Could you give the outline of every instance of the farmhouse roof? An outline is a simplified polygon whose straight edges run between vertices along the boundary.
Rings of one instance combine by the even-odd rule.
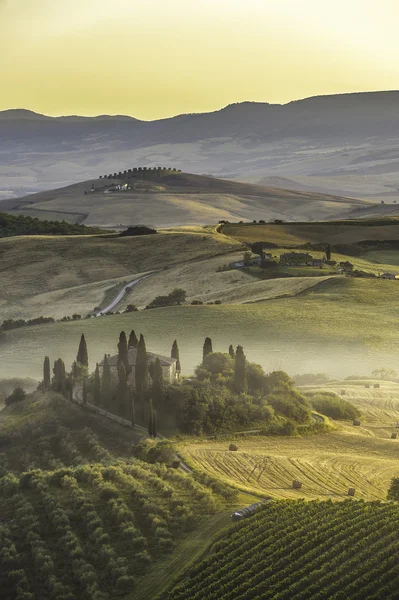
[[[151,352],[147,352],[147,357],[150,362],[155,362],[157,358],[160,360],[161,366],[167,367],[175,363],[176,359],[157,354]],[[137,349],[133,348],[128,350],[128,361],[130,366],[136,366]],[[118,355],[113,355],[115,356],[108,357],[108,362],[110,367],[117,367]],[[100,366],[102,366],[105,360],[101,360]]]

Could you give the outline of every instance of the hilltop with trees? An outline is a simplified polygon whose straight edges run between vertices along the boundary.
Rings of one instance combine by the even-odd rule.
[[[93,373],[88,373],[88,352],[85,336],[81,337],[76,360],[68,374],[62,359],[57,359],[54,364],[51,388],[70,398],[80,389],[81,403],[93,405],[109,414],[118,416],[132,425],[136,423],[148,428],[149,435],[155,438],[157,432],[179,432],[198,435],[258,427],[275,434],[293,434],[297,428],[311,423],[311,403],[308,398],[295,389],[293,380],[284,372],[277,371],[266,374],[261,366],[248,361],[242,346],[238,345],[235,351],[231,346],[228,353],[214,352],[211,338],[206,338],[203,347],[203,361],[196,369],[194,377],[180,379],[181,366],[179,349],[176,339],[173,343],[170,354],[175,361],[177,379],[173,381],[165,379],[159,356],[148,353],[144,337],[141,333],[138,340],[133,330],[128,338],[123,330],[118,340],[117,368],[111,371],[108,356],[104,356],[101,374],[98,362]],[[129,345],[138,349],[133,373],[128,358]],[[49,388],[49,364],[47,356],[44,362],[43,387]]]

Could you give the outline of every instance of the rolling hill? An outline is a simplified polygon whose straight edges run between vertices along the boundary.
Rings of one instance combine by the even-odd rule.
[[[194,556],[196,548],[191,548],[194,537],[204,538],[202,545],[222,527],[235,504],[235,492],[208,478],[134,458],[132,448],[144,435],[119,426],[87,412],[61,396],[51,392],[44,394],[40,390],[21,402],[0,412],[0,572],[1,596],[5,600],[25,599],[62,600],[126,598],[144,592],[147,587],[167,583],[163,570],[175,560],[180,561],[176,573]]]
[[[297,220],[341,218],[354,210],[368,208],[371,203],[362,200],[309,192],[302,192],[266,187],[186,173],[172,174],[160,178],[129,180],[122,178],[89,180],[62,188],[33,194],[26,197],[1,203],[2,209],[15,214],[23,214],[44,219],[59,219],[107,228],[115,228],[143,223],[158,227],[172,227],[182,225],[198,225],[225,220],[271,220],[278,219]],[[131,190],[109,193],[103,193],[112,184],[124,184],[127,180],[131,186]],[[91,188],[98,191],[90,193]]]
[[[89,181],[101,174],[138,165],[155,166],[159,164],[173,166],[188,172],[206,173],[224,178],[245,180],[266,186],[378,200],[391,204],[399,199],[397,174],[399,156],[397,146],[399,115],[397,91],[313,97],[283,105],[249,102],[230,105],[220,110],[204,114],[189,114],[151,122],[145,122],[127,116],[73,117],[49,117],[22,110],[0,112],[0,198],[15,198],[29,193],[66,186],[78,180]]]

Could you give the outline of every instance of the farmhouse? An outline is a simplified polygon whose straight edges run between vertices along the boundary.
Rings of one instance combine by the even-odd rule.
[[[386,272],[388,273],[383,273],[380,277],[384,279],[393,280],[397,279],[396,278],[396,275],[392,273]]]
[[[292,252],[288,252],[290,253],[285,253],[280,256],[280,264],[288,266],[308,266],[312,265],[313,258],[311,254],[306,253]]]
[[[171,382],[175,381],[177,379],[176,364],[176,359],[157,354],[151,352],[147,352],[148,364],[155,363],[156,359],[159,358],[162,368],[164,378]],[[137,348],[131,348],[128,352],[128,362],[132,370],[129,376],[129,382],[134,383],[137,352]],[[112,356],[108,355],[108,362],[110,367],[111,373],[117,375],[117,368],[118,356],[116,355]],[[102,374],[102,370],[104,361],[99,362],[100,372]]]

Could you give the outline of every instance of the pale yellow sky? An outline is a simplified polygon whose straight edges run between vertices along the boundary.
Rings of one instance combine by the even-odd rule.
[[[143,119],[154,119],[187,112],[201,112],[215,110],[230,103],[248,100],[283,103],[312,95],[399,88],[399,0],[0,0],[0,109],[25,108],[52,115],[69,114],[128,114]]]

